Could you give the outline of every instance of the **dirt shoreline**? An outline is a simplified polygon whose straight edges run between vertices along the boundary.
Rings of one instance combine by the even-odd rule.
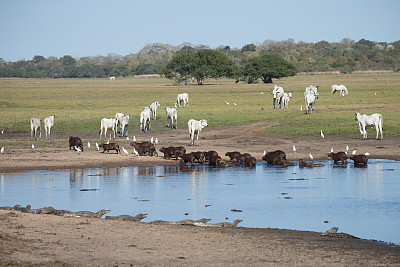
[[[266,228],[262,229],[248,228],[220,228],[172,225],[155,225],[144,223],[43,215],[0,210],[0,265],[95,266],[228,266],[286,266],[291,265],[310,266],[314,265],[335,266],[399,266],[400,258],[400,248],[365,240],[344,239],[320,236],[320,233]],[[260,161],[264,150],[269,151],[280,149],[286,152],[288,159],[294,162],[301,158],[308,160],[309,153],[313,154],[315,160],[326,160],[331,147],[336,151],[344,151],[347,145],[361,153],[369,152],[372,158],[382,158],[400,160],[400,137],[387,137],[383,140],[361,140],[361,135],[350,138],[326,136],[323,140],[318,134],[306,138],[290,139],[270,136],[261,132],[257,124],[246,127],[236,128],[211,128],[202,130],[198,146],[189,146],[188,134],[186,129],[160,133],[135,134],[139,141],[149,140],[152,135],[161,141],[156,147],[184,145],[189,152],[215,150],[222,156],[228,151],[248,152],[253,155]],[[93,168],[100,167],[140,166],[177,164],[176,160],[166,160],[161,157],[136,157],[132,155],[103,154],[92,148],[79,153],[68,149],[68,141],[63,146],[49,145],[43,147],[36,145],[35,150],[6,147],[5,152],[0,158],[0,172],[36,169]],[[0,139],[13,140],[24,138],[29,139],[26,135],[5,133]],[[119,137],[117,142],[132,152],[129,142]],[[86,146],[87,140],[96,140],[97,135],[80,135]],[[56,139],[66,140],[69,135],[55,135]],[[291,149],[294,144],[298,150],[295,154]]]

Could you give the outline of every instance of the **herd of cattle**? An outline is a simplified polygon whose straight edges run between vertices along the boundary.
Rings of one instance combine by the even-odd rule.
[[[183,146],[177,147],[163,147],[158,150],[164,154],[164,158],[169,159],[174,158],[178,160],[181,167],[186,168],[188,163],[193,164],[196,162],[201,163],[207,162],[213,166],[225,166],[242,164],[251,167],[256,165],[256,159],[247,153],[242,154],[238,151],[225,153],[229,160],[223,160],[216,151],[186,153],[186,149]],[[122,113],[116,113],[115,118],[108,119],[104,117],[101,121],[100,140],[104,132],[104,137],[107,138],[107,131],[111,130],[109,137],[116,136],[116,132],[120,132],[122,137],[127,136],[127,130],[130,120],[129,116]],[[355,119],[358,123],[363,139],[367,138],[366,127],[375,127],[377,132],[377,139],[380,131],[382,140],[382,115],[377,113],[370,116],[364,114],[356,113]],[[174,109],[166,106],[167,123],[167,127],[177,129],[177,108],[182,107],[188,107],[189,103],[189,95],[186,93],[178,94]],[[145,132],[150,130],[151,120],[157,120],[157,110],[161,104],[157,101],[144,108],[140,115],[140,125],[139,132]],[[142,142],[137,142],[134,140],[129,144],[134,147],[134,154],[140,156],[146,155],[150,156],[159,155],[153,142],[146,141]],[[265,151],[262,159],[271,164],[285,166],[295,165],[286,159],[286,154],[280,150],[267,153]],[[333,159],[336,164],[339,160],[343,164],[347,163],[347,159],[352,159],[355,164],[366,164],[368,160],[368,156],[364,155],[353,155],[348,157],[346,152],[333,153],[333,150],[328,156]],[[188,123],[189,136],[191,140],[191,145],[195,145],[195,140],[198,140],[200,131],[208,125],[206,119],[198,120],[190,119]],[[273,104],[274,108],[283,103],[284,107],[288,107],[288,103],[292,96],[292,93],[285,93],[282,87],[275,85],[271,92],[273,96]],[[305,105],[307,114],[313,110],[313,106],[318,98],[318,86],[309,85],[304,92]],[[31,137],[36,139],[38,131],[41,138],[41,118],[31,118]],[[97,150],[103,147],[103,153],[114,149],[117,153],[121,153],[121,149],[117,143],[110,143],[108,139],[107,143],[96,144]],[[46,133],[46,139],[51,137],[51,132],[54,125],[54,121],[55,115],[44,118],[44,125]],[[78,151],[83,151],[83,144],[80,137],[69,137],[69,144],[70,148]],[[332,85],[332,92],[333,96],[337,91],[343,96],[348,95],[348,89],[343,85]],[[299,167],[317,167],[321,165],[299,160]],[[126,150],[122,146],[122,150],[127,154]]]

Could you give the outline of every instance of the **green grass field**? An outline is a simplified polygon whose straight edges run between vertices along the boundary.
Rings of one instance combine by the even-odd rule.
[[[30,117],[39,117],[43,119],[49,115],[56,114],[54,132],[71,134],[88,133],[99,133],[101,118],[114,118],[116,111],[131,115],[129,130],[131,134],[139,131],[139,115],[143,108],[158,100],[161,106],[158,112],[158,120],[152,123],[152,132],[167,131],[166,125],[165,106],[173,107],[178,93],[185,92],[189,93],[189,108],[178,108],[178,128],[186,128],[188,119],[207,119],[210,127],[246,125],[258,121],[266,121],[266,125],[274,125],[274,127],[258,127],[263,131],[281,136],[304,136],[324,130],[325,134],[341,136],[350,136],[359,135],[358,127],[354,119],[354,112],[371,114],[377,112],[383,114],[383,127],[384,135],[398,135],[400,127],[400,73],[390,74],[315,75],[296,76],[273,81],[283,87],[285,91],[294,93],[287,109],[273,110],[270,90],[274,84],[237,84],[232,80],[207,80],[205,85],[172,86],[172,81],[162,78],[120,78],[114,81],[106,79],[0,79],[0,129],[9,132],[25,132],[30,135]],[[304,109],[303,91],[311,84],[320,86],[320,96],[316,103],[315,110],[310,116],[299,110],[302,104]],[[345,97],[331,95],[331,84],[345,84],[349,91],[349,95]]]

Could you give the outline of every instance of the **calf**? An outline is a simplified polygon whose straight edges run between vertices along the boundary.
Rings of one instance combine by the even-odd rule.
[[[110,150],[115,150],[117,154],[119,153],[120,155],[120,149],[118,144],[116,143],[111,143],[105,144],[107,143],[103,143],[99,144],[100,145],[98,146],[103,148],[103,152],[104,154],[106,150],[108,154]]]
[[[241,157],[241,153],[236,151],[232,151],[234,152],[227,152],[226,151],[225,156],[228,156],[229,157],[231,161],[240,161]]]
[[[250,167],[255,167],[256,165],[256,159],[253,157],[246,157],[243,162],[245,166]]]
[[[209,161],[210,157],[218,156],[218,153],[215,151],[211,150],[211,151],[204,152],[205,160],[203,161]]]
[[[330,152],[329,154],[328,152],[328,157],[329,157],[333,159],[335,164],[338,164],[339,161],[341,161],[341,164],[345,164],[346,163],[347,165],[347,160],[348,158],[347,154],[345,152],[341,152],[333,153],[335,152]]]
[[[196,160],[200,163],[203,163],[205,158],[204,153],[200,151],[196,151],[198,152],[192,152],[193,155],[195,160]]]
[[[71,151],[71,147],[73,148],[75,146],[80,148],[83,153],[83,147],[82,140],[78,137],[74,137],[70,136],[69,139],[69,146]]]
[[[194,155],[191,153],[187,154],[184,154],[180,155],[181,159],[185,162],[183,163],[188,163],[188,162],[192,164],[194,163]]]
[[[354,155],[350,156],[350,159],[353,160],[353,161],[355,165],[360,164],[368,165],[367,164],[368,160],[368,156],[360,154],[361,155]]]
[[[273,164],[274,164],[274,159],[286,159],[286,155],[283,151],[279,150],[277,150],[272,152],[268,152],[261,158],[266,161],[268,162],[266,163]]]
[[[220,156],[216,155],[209,157],[209,165],[214,166],[221,166],[222,164],[222,160]]]

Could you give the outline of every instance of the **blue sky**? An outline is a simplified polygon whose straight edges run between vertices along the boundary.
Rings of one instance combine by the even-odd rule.
[[[317,42],[323,40],[330,42],[340,42],[344,37],[357,41],[363,38],[373,41],[391,42],[400,40],[400,0],[313,0],[307,1],[297,0],[248,0],[244,1],[228,0],[203,0],[199,1],[181,0],[162,1],[158,0],[116,0],[112,1],[94,0],[0,0],[0,57],[6,61],[16,61],[22,59],[31,59],[36,55],[61,57],[65,55],[76,57],[105,55],[112,53],[124,56],[132,53],[136,53],[148,43],[161,43],[178,45],[184,42],[207,45],[212,49],[225,44],[233,48],[239,48],[250,43],[258,44],[268,39],[278,41],[291,38],[298,42]]]

